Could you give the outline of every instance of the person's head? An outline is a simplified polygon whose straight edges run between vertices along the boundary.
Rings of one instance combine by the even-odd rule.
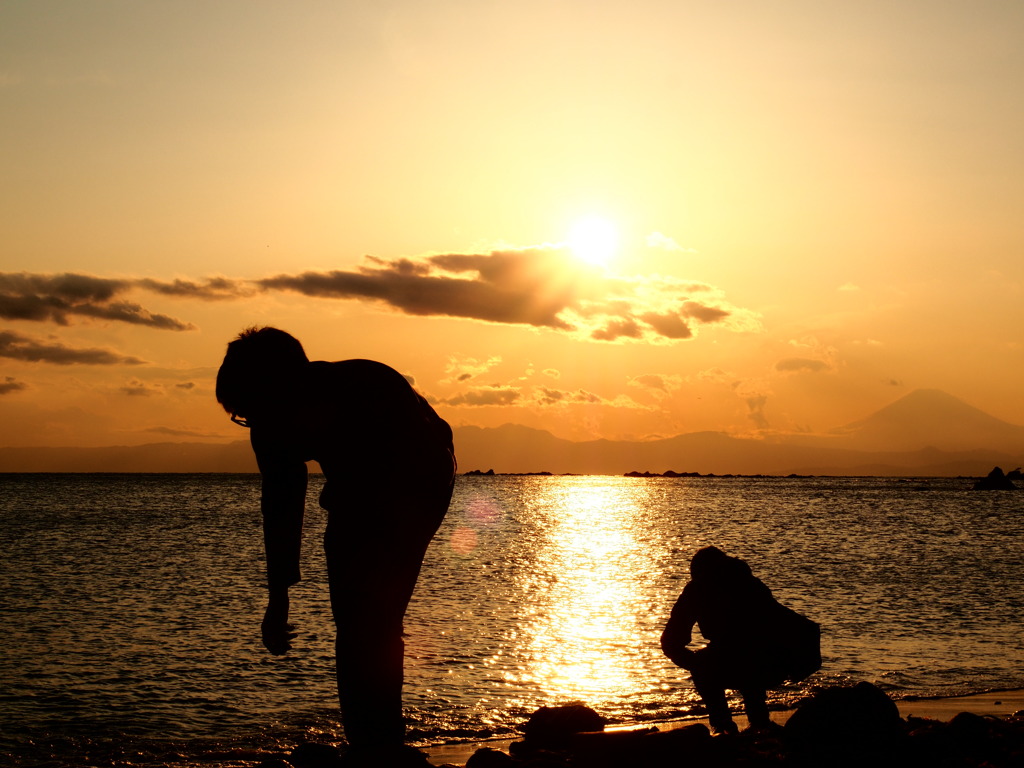
[[[739,558],[729,556],[715,546],[708,546],[698,550],[691,559],[690,568],[691,577],[696,580],[717,580],[741,578],[751,575],[749,567],[746,562]]]
[[[243,330],[227,347],[227,352],[218,372],[216,383],[216,398],[227,413],[244,418],[253,416],[253,411],[266,403],[273,403],[288,395],[288,385],[309,360],[300,342],[288,333],[272,327],[254,327]]]

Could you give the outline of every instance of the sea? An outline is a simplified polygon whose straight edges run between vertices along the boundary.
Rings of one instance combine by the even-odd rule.
[[[531,476],[459,476],[449,514],[429,550],[407,618],[405,704],[411,742],[421,746],[515,737],[530,714],[541,706],[582,701],[613,723],[649,725],[703,713],[686,673],[661,655],[659,634],[685,581],[692,552],[711,543],[747,561],[780,601],[821,624],[823,667],[809,679],[769,693],[772,707],[789,707],[820,687],[870,681],[897,698],[955,695],[1024,687],[1024,492],[976,492],[965,478],[862,478]],[[258,474],[5,474],[0,480],[0,763],[18,768],[50,766],[254,766],[307,740],[343,745],[333,671],[333,633],[320,540],[327,520],[316,504],[321,477],[312,475],[303,551],[304,580],[292,590],[292,618],[299,634],[289,655],[274,658],[262,648],[258,631],[265,599]]]

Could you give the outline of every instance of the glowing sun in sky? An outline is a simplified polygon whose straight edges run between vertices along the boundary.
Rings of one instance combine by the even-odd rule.
[[[577,220],[571,227],[568,238],[568,246],[577,258],[596,266],[608,266],[618,248],[618,233],[614,224],[607,219],[597,216],[590,216]]]

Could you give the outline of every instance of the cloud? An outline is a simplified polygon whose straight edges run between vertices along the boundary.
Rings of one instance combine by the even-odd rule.
[[[485,361],[481,361],[474,358],[458,358],[450,355],[445,371],[450,375],[442,381],[449,382],[463,382],[479,376],[502,362],[502,358],[498,356],[492,356]]]
[[[740,398],[745,399],[771,395],[772,391],[768,382],[763,379],[752,378],[752,379],[734,381],[730,386]]]
[[[769,397],[773,394],[769,382],[763,379],[753,378],[733,382],[731,386],[736,396],[743,400],[747,407],[747,418],[751,420],[759,430],[768,430],[770,425],[765,412]]]
[[[365,266],[354,272],[305,273],[294,276],[283,275],[258,281],[263,288],[295,291],[305,295],[329,298],[379,300],[407,314],[462,317],[498,323],[521,324],[565,330],[573,327],[558,315],[578,300],[578,290],[569,279],[559,285],[556,276],[564,273],[565,259],[554,256],[555,251],[512,251],[481,255],[442,255],[429,257],[425,263],[414,263],[407,259],[389,262],[370,258],[371,266]]]
[[[767,430],[770,426],[765,414],[765,409],[767,402],[767,395],[755,395],[744,398],[748,408],[748,418],[752,421],[758,429]]]
[[[599,395],[584,389],[564,390],[542,386],[538,386],[532,390],[527,401],[537,406],[548,407],[579,405],[585,405],[589,406],[598,405],[611,408],[646,411],[652,411],[652,407],[639,403],[628,396],[621,394],[611,399]]]
[[[699,302],[689,300],[682,303],[680,312],[687,317],[695,319],[703,323],[716,323],[722,321],[730,315],[730,311],[720,307],[712,306]]]
[[[667,394],[680,388],[682,383],[681,377],[677,375],[651,374],[643,374],[630,379],[628,385],[644,389],[653,390]]]
[[[74,308],[73,313],[99,319],[120,321],[131,324],[143,325],[165,330],[173,330],[178,331],[195,329],[194,325],[163,314],[155,314],[138,304],[129,302],[113,302],[104,306],[79,306]]]
[[[547,368],[542,370],[542,374],[548,377],[556,380],[560,378],[561,374],[559,370],[551,368]]]
[[[188,382],[184,382],[176,384],[175,383],[175,387],[180,389],[189,390],[195,388],[196,384],[190,381]]]
[[[794,357],[780,360],[775,364],[775,369],[780,372],[788,373],[805,372],[817,373],[823,371],[830,370],[831,366],[826,362],[815,359]]]
[[[147,279],[141,279],[134,281],[134,285],[153,292],[169,296],[205,300],[209,301],[228,300],[252,296],[257,292],[257,288],[244,282],[222,277],[213,277],[202,283],[179,279],[170,282]]]
[[[583,389],[572,391],[539,386],[529,389],[526,396],[521,388],[507,385],[493,385],[471,389],[467,391],[438,401],[449,406],[501,406],[517,404],[522,405],[535,405],[544,407],[575,404],[602,405],[646,410],[646,408],[627,397],[621,396],[614,400],[610,400]]]
[[[825,371],[835,370],[839,366],[838,357],[838,352],[835,347],[823,343],[813,335],[798,339],[791,339],[787,344],[797,350],[797,355],[779,360],[775,365],[775,370],[781,373],[791,374],[800,373],[819,373]]]
[[[720,384],[724,384],[732,386],[736,383],[737,375],[717,367],[714,368],[707,369],[698,373],[696,377],[700,380]]]
[[[262,290],[291,291],[320,298],[375,301],[410,315],[466,318],[486,322],[529,326],[568,334],[577,338],[609,342],[622,341],[668,343],[693,338],[695,325],[714,325],[737,331],[757,330],[760,326],[756,314],[731,306],[715,288],[702,283],[657,275],[623,277],[608,274],[573,257],[566,249],[552,246],[476,254],[439,254],[418,259],[385,260],[371,257],[355,271],[307,272],[295,275],[279,275],[255,281]]]
[[[130,396],[150,396],[154,394],[164,394],[163,386],[156,384],[149,384],[137,378],[133,378],[124,386],[120,388],[120,393]]]
[[[173,298],[224,302],[252,296],[257,292],[285,291],[318,298],[375,302],[408,315],[463,318],[490,323],[526,326],[566,334],[578,339],[614,343],[674,343],[695,337],[698,326],[714,326],[737,332],[760,330],[759,318],[754,312],[732,306],[718,289],[699,282],[658,275],[618,276],[576,258],[564,245],[518,249],[508,248],[487,253],[452,253],[391,260],[369,257],[356,269],[278,275],[255,280],[215,277],[200,281],[181,279],[163,281],[144,278],[106,278],[70,273],[60,274],[0,273],[0,318],[68,324],[72,316],[123,322],[167,330],[191,330],[196,326],[177,318],[153,312],[129,299],[129,293],[142,291]],[[465,381],[477,374],[468,369],[454,376]]]
[[[659,232],[654,232],[646,237],[646,244],[648,247],[667,251],[675,253],[687,253],[694,254],[699,252],[696,249],[684,247],[678,244],[674,239]]]
[[[641,327],[635,319],[629,317],[621,319],[613,319],[608,321],[603,327],[593,330],[590,335],[593,339],[605,341],[614,341],[622,338],[635,339],[641,338],[643,334]],[[669,335],[668,338],[676,338]],[[663,332],[662,336],[667,336]]]
[[[541,405],[569,404],[569,403],[597,404],[606,403],[604,399],[595,394],[582,389],[571,391],[559,390],[541,386],[534,391],[534,401]]]
[[[89,365],[112,365],[119,364],[134,365],[145,364],[143,360],[109,350],[97,348],[71,348],[57,342],[43,342],[9,331],[0,331],[0,357],[4,357],[32,362],[42,362],[60,365],[82,364]]]
[[[492,386],[473,389],[440,401],[451,406],[476,406],[510,405],[520,400],[521,392],[518,388],[505,386]]]
[[[9,376],[0,381],[0,395],[4,395],[19,391],[23,391],[27,388],[26,384],[18,381]]]
[[[677,314],[662,314],[651,312],[644,315],[643,320],[647,323],[658,333],[667,339],[680,340],[692,338],[693,332],[690,326],[683,317]]]
[[[166,330],[191,330],[195,326],[166,315],[151,312],[140,305],[118,298],[123,294],[131,290],[135,283],[130,280],[112,279],[69,273],[50,275],[23,273],[0,273],[0,317],[8,320],[51,321],[61,325],[69,325],[69,316],[74,315],[123,322]]]

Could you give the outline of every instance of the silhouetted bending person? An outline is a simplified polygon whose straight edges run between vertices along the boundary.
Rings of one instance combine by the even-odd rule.
[[[765,727],[771,724],[765,692],[785,682],[802,680],[820,667],[820,632],[817,624],[777,602],[768,587],[755,577],[744,560],[727,555],[716,547],[710,546],[697,550],[690,563],[691,580],[685,586],[672,611],[661,638],[662,650],[674,663],[691,672],[692,681],[707,710],[713,733],[733,733],[737,731],[726,700],[726,688],[740,692],[751,728]],[[708,645],[698,650],[687,649],[695,623]]]
[[[263,644],[276,656],[288,651],[296,635],[288,621],[288,588],[300,580],[299,555],[307,485],[307,460],[318,460],[326,480],[319,503],[329,513],[325,541],[332,610],[336,627],[337,682],[343,725],[352,753],[372,755],[400,747],[405,737],[400,695],[403,683],[403,620],[427,547],[447,511],[452,491],[455,463],[451,429],[398,371],[371,360],[309,361],[299,341],[281,330],[266,327],[248,329],[231,342],[217,376],[216,397],[235,422],[247,426],[262,478],[262,508],[269,598],[262,626]]]

